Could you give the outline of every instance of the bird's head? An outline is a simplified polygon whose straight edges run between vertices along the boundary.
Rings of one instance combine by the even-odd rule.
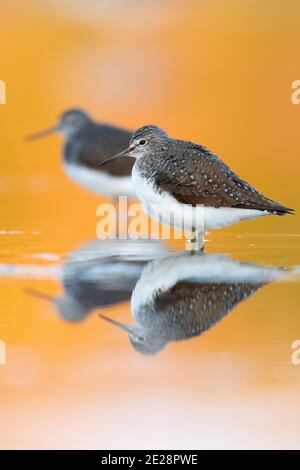
[[[100,163],[99,166],[102,166],[119,159],[123,157],[131,157],[137,159],[146,155],[155,153],[167,147],[169,141],[169,137],[167,133],[162,129],[157,126],[152,125],[148,125],[138,129],[133,135],[128,148],[120,153],[105,160]]]
[[[167,341],[158,334],[146,329],[141,325],[136,323],[129,326],[122,323],[118,321],[112,319],[102,314],[98,314],[99,317],[113,325],[121,330],[125,331],[128,335],[129,340],[134,349],[138,352],[144,355],[154,355],[161,351],[166,345]]]
[[[57,127],[58,127],[58,131],[64,134],[70,134],[75,132],[88,122],[90,121],[90,117],[83,111],[79,109],[72,109],[65,112],[59,116]]]
[[[35,140],[46,136],[55,133],[60,133],[67,137],[75,133],[76,132],[87,123],[91,121],[91,120],[87,113],[79,109],[72,109],[65,112],[59,116],[57,123],[53,126],[45,130],[36,133],[27,137],[26,140]]]
[[[40,299],[45,300],[54,306],[58,312],[60,317],[64,320],[75,323],[84,320],[89,313],[90,313],[91,309],[78,301],[67,294],[60,296],[54,296],[30,289],[25,289],[26,293],[32,296]]]

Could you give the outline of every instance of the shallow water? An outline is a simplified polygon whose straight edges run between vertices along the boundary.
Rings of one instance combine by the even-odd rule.
[[[1,205],[0,246],[0,354],[6,346],[6,365],[0,364],[0,448],[198,448],[299,448],[299,403],[300,365],[293,364],[293,342],[300,339],[300,296],[298,268],[300,264],[299,171],[299,107],[291,104],[291,84],[300,69],[299,2],[286,2],[286,8],[273,2],[153,2],[92,2],[88,10],[82,2],[42,2],[16,0],[2,7],[0,22],[2,77],[7,83],[7,104],[0,107],[0,183]],[[206,255],[182,252],[185,243],[96,242],[96,207],[102,200],[75,185],[65,176],[59,156],[61,141],[57,136],[26,146],[22,137],[52,124],[62,110],[76,106],[85,107],[95,118],[133,128],[150,123],[159,124],[175,137],[190,139],[208,146],[236,171],[269,196],[296,210],[296,215],[258,220],[207,234]],[[131,327],[130,334],[108,321],[98,314]]]
[[[175,250],[172,244],[147,241],[88,241],[71,252],[54,250],[50,242],[47,251],[42,234],[2,233],[1,238],[2,256],[0,268],[1,328],[1,339],[6,342],[7,364],[0,366],[1,382],[1,413],[3,421],[10,424],[1,430],[1,447],[73,448],[174,447],[190,448],[233,447],[297,447],[299,372],[300,366],[292,363],[292,343],[300,338],[299,295],[299,282],[296,264],[299,260],[298,237],[276,236],[230,235],[212,251],[213,242],[207,244],[209,252],[203,254]],[[129,333],[107,322],[106,317],[130,328]],[[33,236],[36,249],[32,251]]]

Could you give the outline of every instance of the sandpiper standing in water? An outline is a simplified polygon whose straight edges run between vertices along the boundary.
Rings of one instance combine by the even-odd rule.
[[[27,137],[27,140],[33,140],[54,133],[61,133],[65,139],[63,154],[64,167],[68,176],[80,185],[93,192],[114,198],[123,195],[130,197],[135,197],[135,193],[132,185],[131,176],[133,161],[129,160],[125,160],[116,163],[108,167],[104,170],[99,170],[99,162],[111,155],[119,152],[128,146],[132,133],[128,130],[102,123],[98,123],[92,120],[87,113],[78,109],[73,109],[65,112],[61,115],[57,124],[48,129]]]
[[[185,251],[171,255],[163,256],[148,263],[144,268],[132,294],[131,301],[131,309],[134,319],[132,324],[128,325],[112,319],[101,313],[99,317],[126,332],[134,349],[142,354],[151,355],[158,353],[170,342],[188,339],[199,336],[218,322],[237,305],[251,296],[260,288],[273,281],[288,280],[299,274],[299,268],[283,268],[267,267],[238,261],[221,254],[206,254],[199,251],[194,253]]]
[[[206,148],[201,145],[187,141],[170,138],[165,131],[155,125],[148,125],[137,130],[132,136],[129,147],[122,152],[101,162],[99,167],[124,157],[132,157],[136,159],[132,172],[133,183],[136,193],[146,213],[152,217],[164,223],[170,223],[170,213],[172,214],[171,223],[181,231],[184,223],[184,229],[193,233],[193,240],[198,248],[203,248],[204,235],[207,230],[227,226],[245,220],[253,219],[268,215],[283,215],[291,213],[292,209],[285,207],[266,197],[232,171],[226,164]],[[189,206],[193,210],[185,212],[185,206]],[[155,205],[159,210],[152,209]]]

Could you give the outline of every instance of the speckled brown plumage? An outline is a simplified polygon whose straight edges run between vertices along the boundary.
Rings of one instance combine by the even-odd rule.
[[[289,214],[292,210],[266,197],[247,182],[243,180],[215,155],[203,146],[187,141],[172,139],[162,130],[154,126],[145,126],[137,131],[132,138],[132,142],[145,138],[148,146],[145,145],[144,154],[136,161],[136,168],[140,175],[152,182],[157,191],[170,193],[178,202],[195,206],[199,204],[212,208],[226,207],[244,209],[254,209],[280,215]]]
[[[251,296],[265,284],[234,283],[230,284],[224,283],[203,283],[180,281],[166,292],[158,292],[152,301],[141,305],[136,315],[137,323],[131,327],[144,341],[134,341],[134,338],[130,338],[134,349],[143,354],[152,355],[162,350],[169,342],[185,340],[198,336],[216,324],[237,305]]]
[[[149,263],[144,269],[134,289],[131,301],[131,307],[135,322],[130,326],[101,315],[102,318],[126,332],[134,349],[143,354],[150,355],[156,354],[166,347],[169,342],[184,340],[200,335],[218,322],[237,305],[251,296],[260,288],[271,282],[285,277],[287,271],[283,268],[268,268],[263,266],[235,261],[223,255],[207,254],[199,252],[184,251],[170,256],[164,256]]]
[[[141,307],[137,317],[138,321],[146,326],[146,330],[155,330],[156,334],[168,341],[174,341],[186,339],[199,335],[219,321],[241,301],[245,300],[259,289],[263,284],[236,283],[232,284],[216,283],[199,283],[182,281],[173,286],[170,290],[157,294],[155,298],[152,302]]]

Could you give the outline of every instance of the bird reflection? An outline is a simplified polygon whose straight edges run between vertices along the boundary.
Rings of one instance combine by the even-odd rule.
[[[27,289],[28,293],[36,297],[45,299],[53,303],[62,319],[72,322],[77,322],[85,319],[90,312],[96,308],[108,307],[121,302],[130,300],[133,288],[140,277],[144,267],[149,261],[167,254],[168,250],[163,244],[157,241],[129,240],[98,240],[88,243],[70,254],[63,268],[62,277],[62,283],[64,291],[63,295],[56,297]]]
[[[237,261],[221,254],[209,254],[197,251],[187,251],[172,253],[160,241],[108,240],[98,240],[87,244],[70,254],[63,268],[62,281],[64,292],[62,296],[54,297],[30,290],[31,294],[51,301],[55,306],[61,318],[70,322],[77,322],[85,319],[89,313],[95,309],[102,309],[131,299],[131,309],[134,320],[132,324],[128,325],[108,317],[101,312],[99,317],[127,333],[131,344],[137,352],[147,355],[153,355],[164,349],[168,343],[192,338],[200,335],[218,322],[237,305],[248,298],[268,283],[285,278],[297,273],[298,269],[273,268]]]
[[[218,322],[238,304],[252,295],[259,289],[272,281],[282,279],[291,271],[280,268],[269,268],[232,260],[228,256],[186,251],[173,256],[169,256],[150,262],[144,269],[134,289],[131,301],[131,307],[135,322],[129,326],[102,315],[98,315],[103,319],[127,332],[130,341],[135,350],[142,354],[153,355],[164,349],[169,342],[189,339],[200,335]]]

